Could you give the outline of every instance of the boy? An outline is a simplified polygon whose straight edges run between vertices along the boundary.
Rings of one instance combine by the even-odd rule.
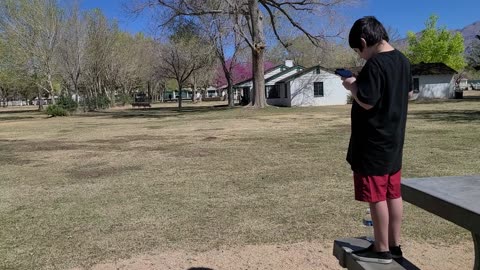
[[[389,37],[384,27],[375,17],[367,16],[356,21],[349,32],[349,45],[359,56],[367,61],[357,77],[342,78],[344,87],[350,91],[354,100],[351,112],[351,135],[347,157],[353,171],[354,177],[355,199],[369,203],[374,227],[374,234],[375,242],[369,248],[353,252],[352,256],[357,260],[387,264],[392,262],[392,258],[402,258],[402,252],[399,245],[401,224],[403,208],[400,186],[402,158],[408,100],[410,95],[411,77],[410,64],[407,58],[388,43]]]

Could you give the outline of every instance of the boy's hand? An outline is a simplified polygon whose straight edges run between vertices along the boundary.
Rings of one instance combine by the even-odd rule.
[[[347,78],[342,77],[343,85],[347,90],[352,91],[356,90],[356,79],[355,77],[351,77]]]

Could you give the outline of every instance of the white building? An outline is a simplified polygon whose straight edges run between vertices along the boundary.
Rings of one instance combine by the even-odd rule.
[[[315,66],[304,70],[303,70],[281,80],[276,81],[275,87],[268,92],[267,99],[267,104],[278,106],[313,106],[336,105],[343,105],[347,103],[349,92],[343,87],[341,79],[330,70],[319,66]]]
[[[412,65],[413,89],[413,99],[446,99],[455,97],[455,83],[454,76],[457,72],[443,63],[425,63],[421,63]]]
[[[268,93],[274,88],[277,82],[297,73],[305,69],[304,66],[294,65],[292,60],[286,60],[284,64],[276,66],[265,71],[265,76],[264,74],[265,81],[265,85],[266,97],[268,97]],[[241,95],[243,97],[243,101],[246,103],[250,102],[252,96],[253,82],[252,78],[241,82],[234,85],[235,92],[235,96]]]

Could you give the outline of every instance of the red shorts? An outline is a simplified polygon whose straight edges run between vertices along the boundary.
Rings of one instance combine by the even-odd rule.
[[[396,199],[401,197],[401,188],[400,184],[401,180],[401,170],[395,173],[378,176],[372,176],[364,175],[354,172],[354,176],[355,200],[367,202],[375,202],[384,201],[387,199]]]

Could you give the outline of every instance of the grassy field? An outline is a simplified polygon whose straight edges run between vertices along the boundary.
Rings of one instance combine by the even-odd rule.
[[[361,235],[360,224],[366,205],[353,200],[351,172],[345,158],[350,129],[349,106],[305,108],[270,108],[260,111],[241,108],[230,110],[220,106],[214,107],[206,105],[189,105],[181,114],[169,105],[144,110],[119,109],[64,118],[49,118],[35,111],[15,110],[0,111],[0,269],[61,269],[73,267],[87,267],[103,261],[123,258],[155,250],[207,250],[245,244],[292,243],[303,241],[331,241],[337,237]],[[462,100],[445,102],[411,103],[404,156],[404,177],[415,177],[480,174],[480,100]],[[404,236],[421,241],[448,243],[471,240],[468,232],[411,205],[405,204]]]

